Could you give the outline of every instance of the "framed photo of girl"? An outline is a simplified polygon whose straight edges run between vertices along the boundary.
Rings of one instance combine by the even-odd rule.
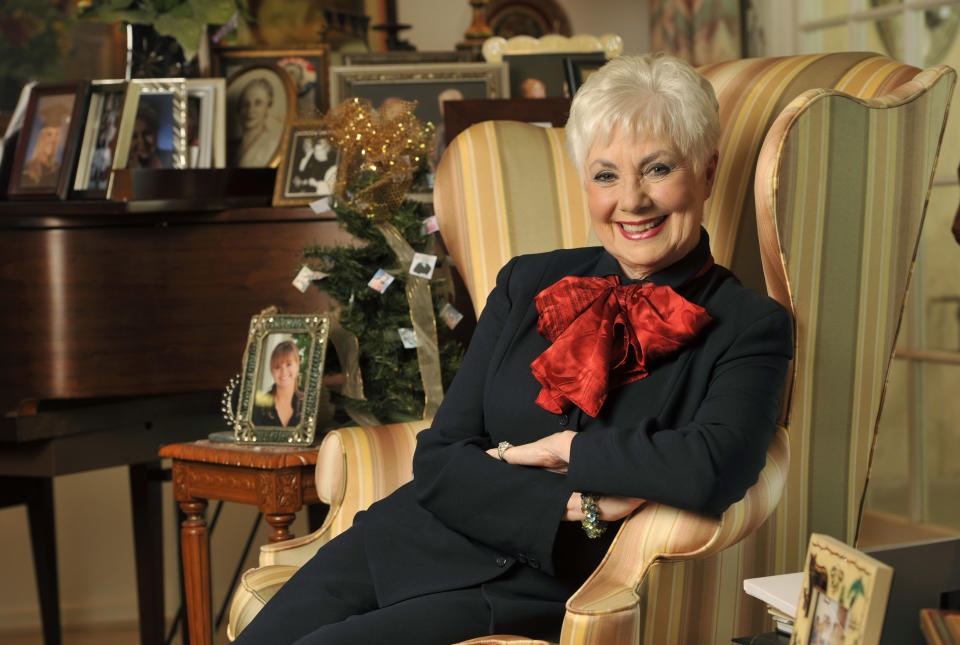
[[[8,191],[8,196],[15,198],[66,199],[69,190],[87,103],[89,82],[84,81],[64,83],[39,83],[33,87],[29,97],[23,124],[15,150]]]
[[[338,169],[336,152],[329,138],[329,134],[322,126],[322,121],[294,121],[286,132],[283,145],[284,154],[279,165],[273,200],[274,206],[306,205],[324,196],[332,194]]]
[[[261,63],[241,67],[226,80],[227,102],[227,166],[232,167],[276,167],[280,161],[284,131],[296,116],[296,87],[289,74],[276,65]]]
[[[329,330],[329,319],[322,315],[260,314],[252,318],[243,364],[237,409],[234,419],[234,438],[237,443],[313,444],[320,414],[322,376]]]

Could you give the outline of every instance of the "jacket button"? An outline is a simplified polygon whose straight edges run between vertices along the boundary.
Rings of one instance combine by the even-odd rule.
[[[559,420],[559,424],[562,425],[567,425],[569,419],[568,415],[564,413],[560,415]]]
[[[507,564],[507,560],[504,556],[501,556],[497,557],[496,562],[497,566],[501,568],[505,567]]]

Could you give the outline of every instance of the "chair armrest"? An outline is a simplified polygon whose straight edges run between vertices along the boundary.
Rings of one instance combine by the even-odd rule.
[[[768,450],[766,464],[758,479],[741,500],[732,505],[720,516],[707,516],[654,503],[644,504],[623,524],[600,565],[567,602],[562,642],[567,642],[569,632],[584,629],[581,622],[588,617],[603,614],[609,621],[607,639],[593,642],[630,642],[634,629],[639,629],[638,588],[652,565],[657,561],[682,560],[705,557],[731,546],[758,528],[775,509],[784,488],[789,460],[789,443],[786,429],[778,425],[778,431]]]
[[[412,459],[418,432],[428,427],[433,420],[427,419],[379,426],[357,426],[332,430],[324,438],[319,448],[315,477],[318,497],[331,506],[322,526],[311,534],[299,538],[261,546],[259,562],[261,566],[277,564],[303,564],[324,544],[350,527],[357,512],[362,511],[412,479]]]

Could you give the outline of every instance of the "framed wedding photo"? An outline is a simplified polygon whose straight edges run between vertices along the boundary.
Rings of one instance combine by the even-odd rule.
[[[329,138],[329,132],[324,129],[321,121],[294,121],[285,136],[283,147],[284,153],[279,166],[273,200],[274,206],[306,205],[333,192],[338,168],[337,164],[336,151]]]
[[[286,72],[294,83],[296,90],[296,107],[297,117],[307,119],[317,119],[329,108],[328,91],[329,49],[326,44],[308,47],[288,48],[250,48],[224,47],[215,51],[214,60],[214,74],[228,78],[242,68],[254,64],[271,64],[276,65]]]
[[[252,317],[244,358],[236,413],[234,417],[234,438],[237,443],[312,445],[316,435],[320,410],[323,369],[330,325],[328,317],[321,315],[263,314]]]
[[[297,101],[296,88],[289,74],[275,64],[258,63],[242,67],[233,73],[226,81],[227,95],[226,107],[227,115],[227,166],[232,167],[277,167],[281,156],[283,136],[287,127],[295,118]]]
[[[33,87],[29,97],[23,124],[15,150],[8,190],[10,198],[66,199],[69,191],[86,109],[89,83],[84,81],[64,83],[39,83]]]
[[[808,550],[804,561],[802,589],[789,645],[817,645],[824,642],[833,645],[878,645],[884,620],[893,571],[891,567],[828,535],[813,533],[809,539]]]

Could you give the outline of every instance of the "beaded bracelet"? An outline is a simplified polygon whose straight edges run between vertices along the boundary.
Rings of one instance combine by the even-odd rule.
[[[607,521],[598,518],[598,510],[597,501],[599,496],[592,493],[581,493],[581,510],[585,516],[581,524],[587,536],[591,539],[597,538],[605,532],[607,527]]]

